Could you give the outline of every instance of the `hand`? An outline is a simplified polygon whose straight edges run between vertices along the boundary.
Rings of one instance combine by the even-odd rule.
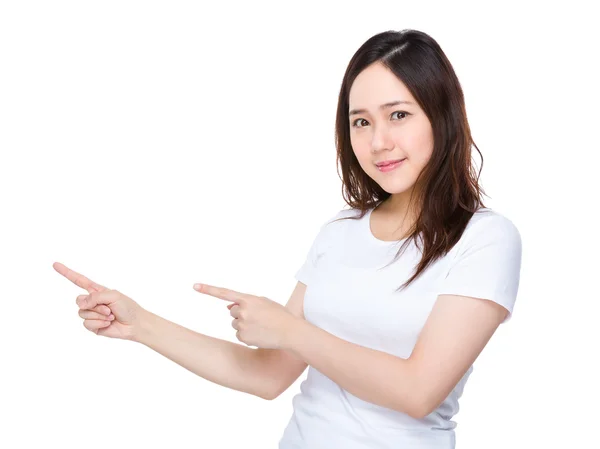
[[[289,333],[294,331],[294,323],[299,319],[280,304],[267,298],[250,295],[204,284],[197,284],[193,287],[201,293],[234,302],[228,306],[231,316],[235,318],[232,322],[232,327],[237,330],[236,335],[237,339],[247,345],[262,348],[282,349],[286,344]]]
[[[79,295],[75,301],[79,308],[79,316],[84,319],[84,327],[98,335],[132,341],[139,332],[141,318],[146,311],[133,300],[116,290],[109,289],[94,282],[82,275],[68,268],[62,264],[57,262],[52,265],[55,270],[78,286],[88,291],[89,295]]]

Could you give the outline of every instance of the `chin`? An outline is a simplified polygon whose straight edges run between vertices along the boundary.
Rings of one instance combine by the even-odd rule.
[[[413,186],[414,186],[414,182],[407,182],[403,178],[398,180],[387,180],[387,182],[378,182],[379,186],[386,192],[392,195],[402,194],[409,193]]]
[[[389,190],[384,188],[385,191],[391,195],[409,194],[410,193],[410,189],[409,188],[405,189],[389,189]]]

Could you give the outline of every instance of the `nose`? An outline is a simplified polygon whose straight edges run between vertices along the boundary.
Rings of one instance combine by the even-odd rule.
[[[373,134],[371,144],[371,150],[373,154],[386,150],[391,150],[394,146],[393,140],[389,131],[388,127],[385,125],[379,125],[373,128]]]

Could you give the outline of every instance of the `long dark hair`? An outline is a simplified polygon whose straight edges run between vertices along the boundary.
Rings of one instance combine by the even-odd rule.
[[[413,189],[418,212],[416,221],[394,260],[403,252],[412,240],[422,252],[422,257],[413,274],[398,290],[406,288],[433,262],[448,253],[459,240],[473,214],[480,208],[485,208],[481,195],[487,196],[478,181],[483,165],[483,156],[473,141],[467,119],[463,91],[451,64],[437,42],[424,32],[410,29],[400,31],[386,31],[369,38],[352,57],[345,72],[339,95],[335,129],[338,171],[341,166],[342,194],[345,201],[352,208],[361,210],[359,216],[345,217],[341,219],[361,219],[370,210],[391,196],[366,174],[359,164],[351,146],[349,122],[349,93],[353,82],[359,73],[368,66],[376,62],[382,63],[404,83],[428,118],[433,129],[434,145],[432,156],[415,182],[424,188]],[[472,163],[471,146],[475,146],[481,158],[481,168],[477,174]]]

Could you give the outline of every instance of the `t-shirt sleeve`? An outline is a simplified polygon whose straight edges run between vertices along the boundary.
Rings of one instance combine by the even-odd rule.
[[[440,294],[449,294],[473,297],[493,301],[501,305],[509,311],[504,323],[511,319],[519,287],[522,251],[522,243],[519,231],[513,223],[504,216],[497,215],[492,217],[482,219],[473,225],[472,229],[467,229],[464,243],[453,261],[441,286]]]
[[[311,281],[316,271],[319,258],[323,253],[328,244],[327,239],[327,226],[334,220],[343,216],[343,210],[331,217],[325,222],[321,226],[313,240],[305,259],[303,263],[296,273],[294,278],[308,286]]]
[[[307,285],[310,283],[315,271],[318,258],[318,247],[319,233],[313,241],[304,262],[298,270],[295,275],[295,279]]]

